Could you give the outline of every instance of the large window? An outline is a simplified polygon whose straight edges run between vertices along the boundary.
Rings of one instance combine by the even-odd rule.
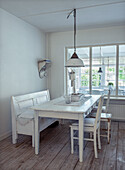
[[[90,51],[89,47],[84,47],[82,48],[77,48],[77,53],[80,58],[84,58],[84,62],[85,66],[84,68],[79,68],[73,69],[75,68],[70,69],[69,67],[68,72],[68,76],[67,74],[68,80],[68,92],[71,93],[72,91],[72,87],[71,89],[72,84],[70,79],[69,74],[72,70],[75,72],[75,82],[76,92],[82,92],[83,90],[83,88],[86,93],[89,92],[89,83],[90,67],[90,59],[89,61],[90,56],[90,54],[89,56]],[[68,49],[68,58],[70,58],[73,53],[74,50],[72,49]]]
[[[116,84],[116,46],[98,46],[96,47],[92,47],[92,92],[93,94],[102,93],[107,93],[109,86],[109,84],[112,84],[112,94],[115,94]],[[101,72],[100,70],[101,68]]]
[[[81,68],[72,68],[66,70],[68,70],[67,75],[68,88],[68,92],[72,93],[72,85],[69,78],[68,74],[72,69],[75,73],[75,84],[76,92],[88,93],[95,94],[107,94],[109,87],[111,90],[111,95],[122,96],[120,95],[125,96],[125,45],[107,45],[105,46],[97,46],[85,47],[77,48],[77,53],[80,58],[84,60],[85,67]],[[73,53],[73,49],[68,48],[67,51],[67,59],[69,59]]]
[[[118,76],[118,95],[125,95],[125,45],[119,45],[119,61]]]

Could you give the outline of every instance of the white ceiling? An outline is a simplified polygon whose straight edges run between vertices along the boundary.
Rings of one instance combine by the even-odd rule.
[[[125,0],[0,0],[0,7],[4,9],[10,13],[37,27],[39,28],[45,32],[49,32],[66,31],[73,30],[73,15],[72,17],[71,15],[69,19],[66,18],[68,14],[72,9],[76,8],[77,10],[77,29],[86,29],[102,27],[111,26],[125,25]]]

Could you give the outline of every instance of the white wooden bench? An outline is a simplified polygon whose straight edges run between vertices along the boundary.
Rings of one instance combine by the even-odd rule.
[[[34,148],[34,127],[35,129],[34,120],[34,111],[30,109],[32,106],[37,105],[44,104],[44,103],[49,101],[50,99],[49,90],[45,90],[47,91],[43,91],[29,94],[18,96],[12,96],[11,99],[11,106],[12,124],[12,142],[13,144],[17,143],[18,135],[19,134],[31,135],[32,137],[32,145]],[[57,121],[57,119],[47,118],[40,118],[39,121],[39,132],[40,132],[56,121]]]

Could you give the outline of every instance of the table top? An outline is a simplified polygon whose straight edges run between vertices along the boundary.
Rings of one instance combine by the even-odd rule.
[[[64,100],[64,97],[60,97],[49,101],[50,102],[43,103],[43,104],[32,107],[30,108],[36,111],[43,111],[62,112],[66,113],[64,112],[77,113],[84,113],[88,111],[89,108],[90,110],[90,106],[91,107],[98,101],[101,96],[102,95],[91,95],[91,99],[89,96],[89,99],[87,101],[83,102],[83,104],[82,105],[78,105],[77,107],[77,105],[65,104],[63,105],[59,103]]]

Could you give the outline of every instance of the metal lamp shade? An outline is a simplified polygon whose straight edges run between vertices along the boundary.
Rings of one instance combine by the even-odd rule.
[[[102,69],[101,68],[100,66],[98,72],[99,73],[103,73]]]
[[[75,9],[71,11],[67,17],[68,18],[71,14],[72,12],[74,15],[74,52],[72,56],[66,63],[65,67],[84,67],[84,64],[82,60],[77,56],[76,51],[76,9]]]
[[[78,57],[76,53],[74,51],[74,53],[71,58],[67,61],[65,67],[84,67],[84,65],[83,61],[79,58]]]

